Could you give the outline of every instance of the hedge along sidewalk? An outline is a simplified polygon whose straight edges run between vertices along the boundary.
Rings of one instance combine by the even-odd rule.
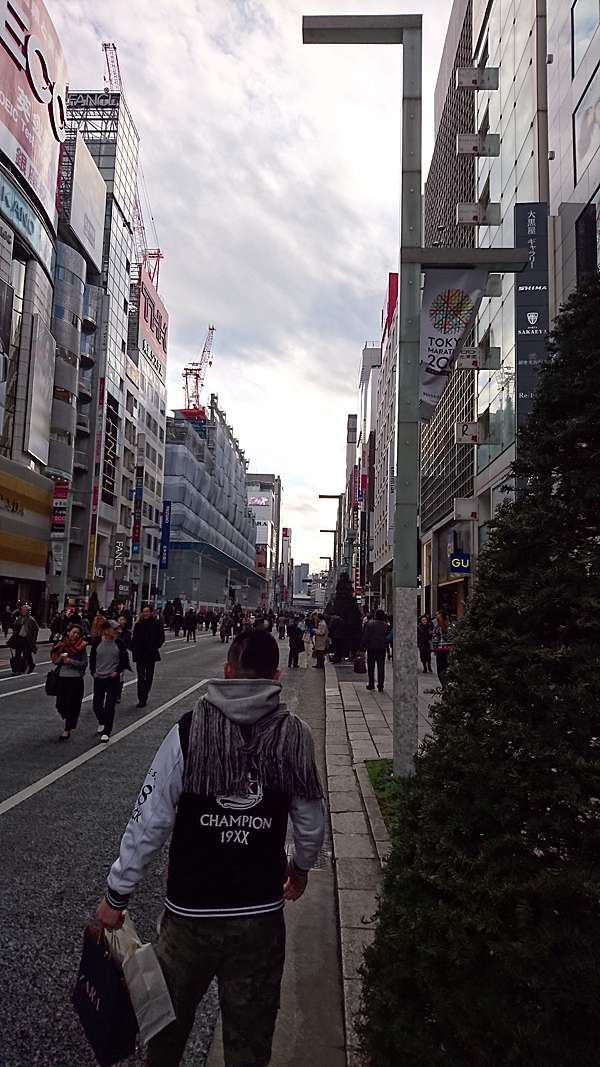
[[[326,756],[341,939],[347,1067],[362,1067],[354,1025],[360,1002],[361,979],[358,973],[365,947],[374,937],[374,919],[383,865],[390,850],[390,838],[368,775],[366,761],[393,757],[392,721],[393,717],[392,680],[390,676],[383,693],[366,690],[366,675],[354,675],[352,666],[334,666],[327,660],[325,668],[326,705]],[[435,676],[419,675],[419,742],[430,732],[429,707],[435,697],[433,690],[437,682]]]

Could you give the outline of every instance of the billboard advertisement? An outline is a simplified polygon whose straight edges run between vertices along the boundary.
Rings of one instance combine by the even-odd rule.
[[[167,570],[169,561],[170,531],[172,502],[165,500],[163,503],[163,510],[161,530],[159,566],[159,570]]]
[[[67,70],[63,52],[54,27],[42,0],[4,0],[0,5],[0,78],[0,148],[8,157],[33,195],[41,205],[53,226],[55,221],[57,180],[60,148],[65,139]]]
[[[134,336],[134,343],[163,383],[166,383],[166,366],[169,316],[166,309],[154,285],[146,268],[142,265],[140,270],[139,289],[139,308],[137,328],[137,336]]]
[[[435,269],[426,271],[421,314],[420,363],[420,417],[427,420],[431,417],[446,386],[455,360],[470,329],[473,325],[487,284],[488,272],[483,270],[446,270]]]
[[[38,314],[32,316],[32,331],[27,399],[27,410],[23,445],[23,449],[44,465],[48,463],[51,412],[54,381],[56,342]]]
[[[106,198],[106,184],[94,160],[78,130],[76,137],[72,185],[72,193],[70,213],[70,227],[91,260],[96,270],[100,273],[102,269],[102,260]]]
[[[515,315],[516,409],[517,427],[526,422],[530,414],[536,389],[539,369],[546,358],[546,344],[549,326],[549,305],[548,290],[549,278],[548,255],[548,204],[539,202],[516,204],[514,210],[515,247],[528,249],[528,262],[524,270],[515,276]]]

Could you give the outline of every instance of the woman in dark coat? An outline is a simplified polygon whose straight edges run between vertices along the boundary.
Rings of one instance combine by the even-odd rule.
[[[71,731],[76,728],[80,714],[84,692],[84,677],[88,661],[85,638],[81,627],[75,624],[67,632],[64,639],[56,644],[51,651],[51,660],[57,667],[60,665],[57,682],[56,703],[56,710],[64,720],[64,729],[59,738],[60,742],[70,739]]]
[[[432,624],[428,615],[425,614],[421,616],[417,626],[417,643],[424,673],[432,673],[431,660],[431,648]]]

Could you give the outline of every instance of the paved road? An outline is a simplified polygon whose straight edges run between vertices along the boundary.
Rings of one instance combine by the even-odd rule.
[[[102,892],[107,869],[117,853],[119,839],[152,756],[171,725],[191,706],[197,694],[179,697],[203,679],[222,673],[223,646],[210,635],[200,637],[196,647],[172,639],[165,646],[147,709],[136,710],[135,684],[125,688],[110,746],[98,746],[90,700],[84,704],[78,729],[69,743],[58,744],[61,722],[43,688],[47,656],[42,653],[36,674],[15,679],[0,672],[0,1066],[7,1067],[92,1067],[96,1063],[70,1006],[70,993],[80,956],[82,932]],[[166,849],[136,894],[131,914],[143,938],[150,938],[162,907]],[[202,1065],[217,1013],[214,994],[204,1004],[184,1067]],[[29,797],[25,791],[60,770],[68,772]],[[175,703],[151,719],[148,714],[170,701]],[[122,738],[120,732],[137,723],[142,725]],[[77,758],[91,754],[91,758],[77,766]],[[141,1056],[128,1064],[142,1064]],[[86,693],[92,688],[88,677]]]
[[[118,842],[151,759],[166,732],[196,700],[203,679],[221,674],[224,650],[220,640],[203,634],[195,647],[174,639],[167,640],[147,709],[136,710],[135,684],[126,685],[109,746],[98,746],[90,700],[84,703],[78,729],[69,742],[60,745],[57,740],[62,724],[43,688],[48,655],[40,649],[36,674],[15,678],[0,670],[0,1067],[92,1067],[96,1063],[70,1006],[70,994],[80,955],[82,932],[102,892],[107,869],[117,854]],[[288,966],[274,1063],[305,1067],[307,1048],[314,1066],[342,1064],[341,996],[332,872],[325,856],[323,871],[314,874],[308,898],[290,914]],[[282,672],[287,702],[314,726],[320,763],[323,758],[324,704],[322,674],[313,670]],[[130,912],[143,939],[151,939],[162,905],[167,852],[166,847],[135,895]],[[210,991],[202,1006],[183,1067],[203,1067],[217,1014],[216,995]],[[126,1062],[129,1067],[141,1067],[142,1056]],[[86,694],[92,689],[87,677]]]

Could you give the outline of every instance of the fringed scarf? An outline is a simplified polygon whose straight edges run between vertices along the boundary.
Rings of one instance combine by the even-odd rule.
[[[204,699],[197,704],[192,716],[183,790],[203,796],[230,795],[246,795],[250,778],[257,778],[263,786],[286,795],[311,800],[322,799],[323,791],[315,761],[314,742],[309,728],[301,719],[291,714],[282,706],[250,726],[241,727],[229,719],[216,707]]]

